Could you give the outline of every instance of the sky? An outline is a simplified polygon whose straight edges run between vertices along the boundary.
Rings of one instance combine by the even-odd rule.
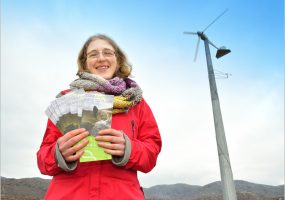
[[[51,0],[47,1],[31,0],[1,0],[1,176],[13,178],[39,177],[52,178],[40,174],[36,161],[36,154],[42,141],[46,126],[47,118],[44,111],[59,91],[67,89],[76,76],[77,67],[76,60],[80,49],[89,36],[100,33],[106,34],[114,39],[124,51],[133,67],[132,78],[142,87],[144,97],[152,109],[159,127],[163,143],[162,150],[158,158],[156,167],[148,174],[139,173],[139,179],[143,187],[149,187],[160,184],[184,183],[194,185],[202,185],[221,180],[220,173],[204,45],[200,42],[197,60],[193,62],[198,36],[182,34],[186,31],[203,31],[225,9],[229,10],[204,32],[211,42],[219,47],[224,46],[231,49],[231,53],[219,59],[215,58],[216,48],[210,47],[214,69],[228,75],[228,79],[216,76],[218,92],[227,142],[234,179],[269,185],[277,185],[284,184],[284,2],[280,0],[238,0],[203,0],[199,1],[189,0],[148,0],[142,1],[120,0],[108,0],[104,1],[94,0]]]

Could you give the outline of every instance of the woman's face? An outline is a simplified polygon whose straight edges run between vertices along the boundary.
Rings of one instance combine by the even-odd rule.
[[[108,43],[107,41],[100,39],[94,39],[89,45],[87,49],[86,69],[90,71],[89,72],[93,74],[98,75],[108,80],[114,77],[114,75],[116,72],[118,67],[117,64],[117,60],[113,46]]]

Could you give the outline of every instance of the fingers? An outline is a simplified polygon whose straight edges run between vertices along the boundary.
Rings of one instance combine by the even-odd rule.
[[[113,156],[123,156],[124,155],[124,151],[120,150],[115,150],[105,149],[104,151],[109,154]]]
[[[106,142],[99,142],[98,145],[103,148],[113,150],[123,151],[123,153],[125,149],[125,145],[123,144],[114,144]]]
[[[97,134],[102,135],[108,135],[119,136],[123,136],[123,133],[124,132],[113,129],[104,129],[98,132],[100,133]]]
[[[60,138],[60,142],[64,143],[75,136],[81,134],[81,133],[87,131],[83,128],[78,128],[80,129],[76,129],[69,132],[64,135]]]
[[[107,135],[105,136],[97,136],[94,138],[98,141],[101,141],[113,143],[117,144],[119,143],[124,144],[125,142],[125,140],[122,134],[122,136],[117,136]]]
[[[87,139],[83,139],[82,141],[73,146],[62,152],[62,154],[66,161],[69,161],[67,162],[78,160],[84,152],[84,148],[88,143],[89,141]]]
[[[103,147],[105,152],[111,155],[118,156],[123,156],[125,151],[125,144],[114,144],[106,142],[100,142],[99,141],[98,146]]]
[[[88,144],[88,140],[83,138],[86,138],[89,134],[85,129],[79,128],[81,129],[76,129],[67,133],[63,136],[59,138],[57,142],[59,147],[59,149],[62,155],[66,161],[74,161],[80,158],[80,157],[83,153],[83,148]]]
[[[61,152],[69,148],[77,143],[81,140],[89,135],[89,133],[83,129],[76,129],[67,133],[63,136],[59,138],[57,142],[58,142],[59,148]]]
[[[124,144],[125,142],[125,140],[123,136],[123,132],[121,131],[120,131],[113,129],[106,129],[99,131],[99,135],[94,138],[98,141],[102,141],[109,142],[115,144]]]
[[[65,160],[68,162],[77,161],[75,160],[81,159],[79,158],[83,155],[84,151],[85,150],[81,150],[77,152],[76,152],[73,154],[66,157]]]
[[[100,131],[98,136],[95,137],[95,138],[98,142],[98,146],[102,147],[106,153],[117,156],[122,156],[124,155],[125,147],[125,139],[123,135],[123,132],[113,129],[106,129]]]

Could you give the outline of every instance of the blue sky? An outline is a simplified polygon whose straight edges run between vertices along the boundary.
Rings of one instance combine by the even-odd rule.
[[[58,92],[67,88],[70,82],[76,78],[76,58],[81,46],[89,36],[98,33],[104,33],[112,37],[126,53],[133,66],[133,77],[143,88],[145,98],[153,110],[159,125],[163,141],[163,148],[155,169],[150,174],[139,174],[142,185],[146,187],[158,184],[184,183],[201,185],[220,180],[219,167],[203,42],[201,42],[197,61],[193,62],[196,47],[197,37],[183,34],[184,31],[201,31],[226,9],[226,13],[206,31],[207,36],[217,47],[225,46],[233,50],[230,54],[218,60],[214,57],[215,49],[211,48],[212,57],[214,68],[232,75],[227,79],[217,79],[217,84],[234,178],[265,184],[277,185],[284,184],[284,2],[280,0],[200,1],[154,0],[140,1],[120,0],[93,1],[57,0],[44,1],[34,0],[1,0],[1,175],[15,178],[41,176],[37,168],[35,155],[44,133],[46,122],[45,109]]]

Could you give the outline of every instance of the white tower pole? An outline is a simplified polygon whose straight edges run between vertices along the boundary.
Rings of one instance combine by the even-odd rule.
[[[214,119],[217,145],[219,160],[221,179],[222,180],[223,196],[224,200],[237,200],[235,186],[234,187],[233,176],[230,161],[224,129],[222,117],[219,100],[218,93],[216,85],[215,76],[212,63],[209,46],[209,41],[207,37],[203,34],[199,35],[204,42],[206,56],[209,82],[210,86],[212,106]]]

